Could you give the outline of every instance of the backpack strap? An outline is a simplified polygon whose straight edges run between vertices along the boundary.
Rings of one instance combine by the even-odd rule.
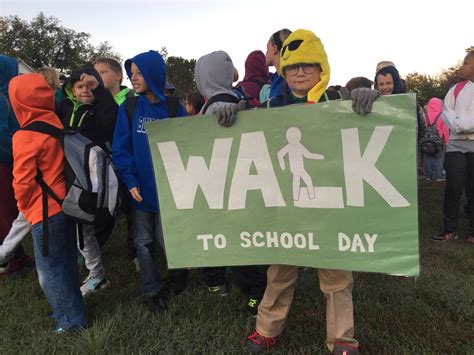
[[[435,118],[435,119],[432,124],[432,126],[435,126],[439,118],[442,114],[442,112],[439,112]]]
[[[433,122],[434,123],[430,123],[428,115],[426,114],[423,115],[424,119],[424,122],[426,127],[430,127],[435,126],[439,118],[442,114],[442,112],[439,112],[435,118]]]
[[[65,130],[54,126],[48,123],[41,121],[35,121],[21,128],[21,130],[32,131],[41,133],[49,135],[56,138],[60,139],[65,132]]]
[[[235,96],[230,94],[224,93],[220,94],[218,94],[212,97],[207,101],[202,110],[202,114],[205,114],[209,106],[213,103],[218,102],[237,103],[239,102],[239,99]]]
[[[48,249],[49,229],[49,225],[48,218],[49,220],[48,211],[48,194],[61,206],[62,202],[57,196],[51,188],[47,185],[43,179],[41,170],[37,168],[37,174],[35,179],[40,186],[42,190],[42,223],[43,221],[42,228],[43,233],[42,248],[42,255],[47,258],[48,254]]]
[[[177,117],[178,111],[180,106],[180,102],[178,98],[173,96],[170,96],[166,98],[168,110],[169,118],[172,118]]]
[[[132,127],[132,123],[134,114],[136,108],[138,97],[139,96],[130,96],[132,97],[127,97],[125,101],[125,109],[128,119],[130,128]]]
[[[266,85],[266,83],[259,80],[255,78],[250,78],[244,81],[251,82],[252,82],[256,84],[261,88],[265,83]]]
[[[459,94],[464,87],[467,83],[467,79],[466,81],[464,81],[457,83],[454,89],[454,106],[456,103],[456,101]]]

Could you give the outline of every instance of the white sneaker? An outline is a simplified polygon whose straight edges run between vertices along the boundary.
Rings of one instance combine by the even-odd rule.
[[[138,258],[136,257],[134,258],[133,259],[134,267],[136,272],[140,272],[140,268]]]
[[[90,294],[96,293],[106,288],[110,285],[110,282],[104,278],[93,278],[87,277],[84,281],[82,286],[80,287],[83,298],[84,297]]]
[[[8,262],[4,264],[1,264],[0,267],[0,274],[7,273],[9,269],[9,264]]]

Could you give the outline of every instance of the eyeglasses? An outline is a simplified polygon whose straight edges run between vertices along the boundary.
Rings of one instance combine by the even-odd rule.
[[[285,75],[290,76],[294,76],[298,74],[300,67],[304,74],[312,74],[318,70],[319,68],[320,70],[320,64],[306,64],[302,63],[302,64],[289,65],[289,66],[284,67]]]

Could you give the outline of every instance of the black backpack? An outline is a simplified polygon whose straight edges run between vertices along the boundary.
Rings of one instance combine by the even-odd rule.
[[[240,99],[235,96],[230,94],[222,93],[223,94],[218,94],[211,97],[205,104],[202,110],[202,114],[204,115],[211,104],[217,102],[238,103],[239,103]]]
[[[245,100],[251,107],[255,108],[260,106],[260,95],[256,96],[249,95],[246,91],[245,87],[239,84],[249,82],[256,83],[259,87],[259,93],[262,88],[266,83],[263,82],[257,79],[251,78],[249,79],[244,81],[240,83],[235,87],[231,89],[236,93],[238,97]]]
[[[425,125],[424,129],[423,134],[420,140],[420,147],[422,152],[426,154],[432,155],[436,154],[441,151],[444,147],[444,141],[440,136],[436,124],[442,113],[441,111],[436,117],[432,124],[429,123],[429,119],[426,114],[424,117]]]

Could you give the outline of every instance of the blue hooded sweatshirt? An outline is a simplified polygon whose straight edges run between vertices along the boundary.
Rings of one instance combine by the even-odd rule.
[[[13,159],[12,154],[12,136],[20,127],[13,110],[11,107],[8,94],[8,86],[11,79],[18,75],[18,64],[16,59],[0,54],[0,163],[12,163]]]
[[[151,50],[140,54],[131,59],[126,60],[125,67],[128,76],[131,81],[131,64],[134,63],[140,71],[150,91],[159,99],[159,103],[151,103],[144,94],[138,95],[136,107],[131,125],[126,113],[125,104],[120,105],[117,121],[115,128],[112,149],[113,159],[123,181],[129,190],[134,187],[139,187],[143,201],[139,203],[132,199],[132,203],[137,209],[149,212],[158,212],[158,200],[151,155],[145,130],[145,123],[160,119],[166,119],[169,115],[164,90],[166,79],[166,68],[164,60],[157,51]],[[184,108],[180,105],[176,116],[186,116]]]

